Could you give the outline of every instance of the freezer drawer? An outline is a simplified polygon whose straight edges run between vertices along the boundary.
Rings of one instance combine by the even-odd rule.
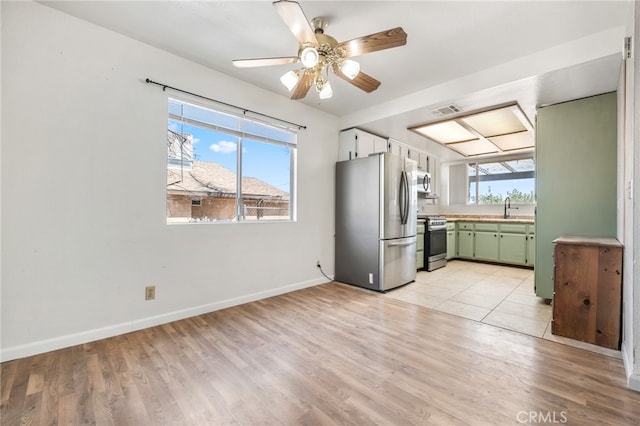
[[[380,268],[379,275],[378,290],[384,291],[415,281],[416,275],[416,245],[417,237],[411,237],[389,240],[380,240]]]

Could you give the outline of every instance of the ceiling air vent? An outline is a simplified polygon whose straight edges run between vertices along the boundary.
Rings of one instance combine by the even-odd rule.
[[[439,117],[451,114],[457,113],[462,111],[461,108],[456,105],[453,104],[441,107],[432,110],[432,112],[435,116]]]

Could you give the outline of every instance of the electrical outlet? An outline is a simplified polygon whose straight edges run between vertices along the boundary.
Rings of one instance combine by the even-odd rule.
[[[145,300],[154,300],[155,298],[155,292],[156,288],[155,285],[151,285],[153,286],[147,286],[145,289]]]

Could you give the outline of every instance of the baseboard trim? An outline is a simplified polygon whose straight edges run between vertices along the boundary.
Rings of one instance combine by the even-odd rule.
[[[621,348],[621,352],[626,375],[627,379],[627,387],[635,391],[640,392],[640,375],[635,373],[634,372],[634,368],[632,354],[631,350],[626,343],[627,342],[622,342]]]
[[[321,278],[284,286],[233,298],[144,318],[136,319],[132,321],[43,340],[21,345],[0,349],[0,362],[9,361],[69,347],[119,335],[207,313],[263,299],[322,284],[327,282],[326,278]]]

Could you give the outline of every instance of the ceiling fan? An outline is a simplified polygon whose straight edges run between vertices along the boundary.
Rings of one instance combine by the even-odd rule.
[[[281,82],[292,92],[291,99],[300,99],[306,96],[311,86],[314,86],[321,99],[328,99],[334,94],[329,79],[330,72],[368,93],[377,89],[381,82],[361,71],[359,63],[349,58],[381,50],[405,45],[407,36],[403,29],[399,27],[342,42],[324,33],[327,23],[325,18],[319,17],[309,21],[297,1],[279,0],[272,3],[277,12],[300,43],[297,56],[245,59],[237,59],[232,61],[236,67],[244,68],[301,63],[302,68],[288,72],[281,77]]]

